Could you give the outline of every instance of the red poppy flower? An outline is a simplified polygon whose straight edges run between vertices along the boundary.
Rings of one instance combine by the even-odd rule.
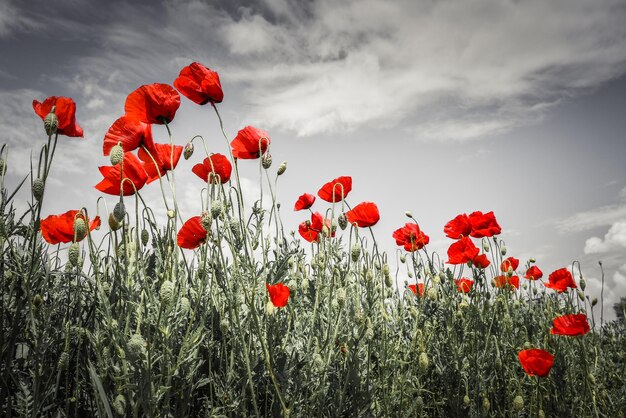
[[[222,102],[223,98],[223,93],[218,73],[211,70],[198,62],[195,62],[183,68],[173,84],[184,96],[199,105],[203,105],[209,102],[216,103]]]
[[[52,96],[45,99],[43,103],[33,99],[33,108],[36,114],[43,120],[51,111],[53,106],[55,106],[55,114],[58,120],[58,123],[56,132],[60,135],[64,135],[70,137],[83,137],[83,130],[78,124],[75,117],[76,105],[72,98]]]
[[[324,227],[325,225],[331,232],[331,237],[335,237],[335,233],[332,229],[332,224],[329,219],[325,219],[319,212],[316,212],[311,215],[311,220],[303,222],[299,225],[299,233],[306,241],[311,242],[317,242],[319,239],[319,235]]]
[[[146,183],[148,177],[144,168],[144,164],[131,152],[125,152],[123,162],[114,166],[101,166],[99,169],[104,178],[101,182],[96,185],[95,188],[106,194],[116,195],[120,195],[120,190],[122,178],[122,166],[123,168],[123,178],[131,180],[132,186],[128,181],[124,181],[123,186],[123,195],[126,196],[134,194],[136,189],[138,192]]]
[[[201,224],[201,216],[194,216],[185,222],[177,234],[177,243],[179,247],[187,249],[194,249],[200,246],[206,241],[208,233]]]
[[[308,209],[314,204],[315,200],[315,196],[310,194],[305,193],[299,197],[295,204],[294,209],[296,211],[298,211]]]
[[[268,292],[271,301],[274,306],[278,308],[284,307],[287,305],[290,294],[290,290],[288,286],[287,286],[282,283],[278,283],[274,285],[270,285],[266,283],[266,288]]]
[[[508,275],[501,275],[499,276],[494,277],[494,286],[500,288],[505,288],[507,284],[508,285],[517,288],[515,289],[519,289],[519,277],[517,276],[513,276],[509,277]]]
[[[238,131],[237,135],[231,143],[233,157],[241,159],[256,159],[261,157],[266,151],[270,143],[270,136],[265,132],[252,126],[248,126]]]
[[[460,214],[450,221],[444,226],[444,232],[447,237],[454,239],[459,239],[465,236],[469,236],[472,231],[468,216],[465,214]]]
[[[490,262],[488,258],[485,254],[480,254],[475,257],[470,261],[472,261],[472,265],[478,268],[483,269],[487,268],[490,264]]]
[[[85,219],[83,213],[77,210],[70,210],[60,215],[51,215],[40,221],[40,228],[43,238],[50,244],[68,243],[74,241],[74,225],[75,219],[80,218]],[[94,219],[89,222],[89,229],[92,230],[100,226],[100,219],[97,215]],[[77,242],[82,240],[85,236],[75,238]]]
[[[413,252],[422,248],[429,243],[429,237],[420,230],[419,226],[415,223],[406,223],[404,227],[398,229],[393,232],[392,236],[396,241],[396,245],[403,246],[406,251]]]
[[[420,283],[416,284],[411,284],[407,286],[415,295],[418,295],[418,290],[419,292],[419,296],[423,296],[424,290],[424,285],[423,283]]]
[[[525,372],[530,376],[546,377],[549,373],[552,367],[554,360],[554,356],[545,350],[539,349],[529,349],[527,350],[523,350],[518,353],[519,360]]]
[[[155,143],[152,149],[147,150],[142,148],[138,151],[139,158],[145,163],[144,168],[148,177],[147,183],[154,181],[165,175],[165,172],[174,169],[177,165],[180,159],[184,147],[179,145],[161,144]]]
[[[454,281],[456,285],[459,292],[465,293],[469,293],[474,283],[474,280],[473,280],[466,278],[462,278]]]
[[[126,115],[145,123],[158,124],[170,123],[174,118],[177,111],[180,105],[180,96],[178,92],[168,84],[155,83],[148,85],[143,85],[128,95],[125,104],[125,109]]]
[[[585,314],[570,314],[553,318],[553,326],[550,334],[570,336],[578,336],[586,334],[591,330]]]
[[[479,250],[474,244],[469,237],[464,237],[459,240],[451,245],[447,251],[449,259],[447,262],[449,264],[464,264],[474,259],[478,254]]]
[[[471,213],[468,217],[472,231],[470,235],[475,238],[490,237],[501,233],[501,228],[497,222],[495,216],[493,212],[489,212],[484,214],[479,211]]]
[[[105,156],[109,155],[112,148],[120,142],[124,152],[132,151],[143,145],[148,149],[152,149],[154,146],[152,135],[151,125],[125,115],[116,120],[107,132],[104,138],[103,148],[103,152]]]
[[[577,288],[577,286],[570,271],[565,268],[561,268],[553,272],[549,275],[549,283],[545,283],[545,286],[553,289],[560,293],[561,293],[567,290],[567,288]]]
[[[536,266],[531,266],[527,271],[524,277],[527,279],[532,280],[537,280],[543,277],[543,274],[541,270]]]
[[[341,176],[323,185],[319,190],[317,194],[323,200],[331,203],[335,203],[340,201],[345,198],[352,189],[352,178],[349,176]]]
[[[509,257],[504,260],[503,261],[499,269],[503,272],[507,272],[510,268],[514,271],[518,268],[519,264],[519,259],[513,257]]]
[[[232,171],[232,166],[227,157],[219,153],[215,153],[204,159],[202,163],[196,164],[191,171],[204,181],[207,182],[218,182],[221,184],[228,182],[230,179]]]
[[[370,227],[376,224],[380,220],[380,215],[377,207],[375,203],[371,202],[362,202],[353,208],[353,209],[346,212],[346,216],[349,223],[352,224],[356,223],[358,227]]]

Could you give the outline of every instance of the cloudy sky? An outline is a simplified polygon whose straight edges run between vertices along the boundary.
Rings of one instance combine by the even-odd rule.
[[[93,212],[99,193],[92,187],[101,179],[96,166],[110,164],[102,154],[102,139],[109,126],[122,114],[125,96],[140,85],[156,82],[172,83],[182,67],[196,60],[219,72],[226,97],[220,107],[228,136],[234,137],[238,129],[251,124],[270,132],[274,161],[288,160],[288,169],[279,186],[285,224],[294,229],[304,218],[290,209],[301,192],[315,193],[323,183],[341,175],[353,176],[352,205],[364,200],[377,202],[383,219],[375,228],[381,244],[393,252],[392,231],[405,223],[404,210],[411,210],[425,232],[431,236],[431,247],[444,254],[449,242],[442,233],[443,225],[459,213],[493,210],[503,228],[509,253],[524,260],[534,256],[545,273],[580,260],[591,296],[600,295],[600,259],[605,266],[605,317],[613,318],[612,304],[626,294],[626,79],[626,8],[625,0],[351,0],[171,1],[0,0],[0,142],[10,144],[8,183],[15,186],[28,171],[31,149],[35,156],[45,140],[41,123],[32,110],[32,101],[54,95],[72,97],[78,103],[77,118],[85,131],[85,139],[61,139],[46,195],[44,215],[85,206]],[[172,127],[175,143],[182,144],[198,133],[206,137],[211,152],[228,152],[211,108],[196,106],[184,98]],[[198,214],[201,183],[189,171],[202,157],[196,154],[190,161],[182,161],[176,175],[183,219]],[[258,193],[255,164],[242,168],[248,194]],[[152,184],[142,194],[157,207],[162,206],[158,185]],[[156,141],[168,140],[163,127],[154,127]]]

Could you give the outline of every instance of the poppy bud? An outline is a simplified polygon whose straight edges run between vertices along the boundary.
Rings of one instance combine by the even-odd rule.
[[[267,315],[274,315],[277,309],[274,304],[269,300],[265,307],[265,311]]]
[[[490,407],[490,402],[488,398],[484,397],[483,400],[482,404],[483,408],[485,411],[489,411]]]
[[[186,144],[183,151],[183,156],[185,160],[188,160],[192,155],[194,151],[194,146],[192,142],[190,142]]]
[[[123,222],[126,211],[125,210],[125,206],[122,200],[120,200],[115,206],[113,212],[113,214],[115,218],[118,222]]]
[[[469,406],[470,402],[470,399],[468,395],[466,394],[463,399],[463,402],[465,406]]]
[[[545,418],[545,413],[541,408],[538,412],[538,418]]]
[[[374,265],[375,269],[380,271],[382,266],[381,265],[380,261],[379,260],[375,260]]]
[[[212,221],[212,219],[210,214],[206,212],[202,212],[201,217],[201,225],[205,231],[209,232],[211,227]]]
[[[426,353],[422,351],[419,356],[418,364],[421,372],[424,373],[428,370],[429,365],[429,361],[428,357]]]
[[[427,294],[428,298],[434,301],[435,301],[438,299],[438,295],[437,291],[434,287],[430,287],[427,292]]]
[[[594,375],[591,373],[590,372],[587,376],[587,378],[589,382],[591,385],[595,385],[596,384],[596,380]]]
[[[122,394],[118,394],[114,400],[112,404],[113,410],[120,416],[125,416],[126,405],[126,401],[123,395]]]
[[[488,253],[490,249],[489,242],[487,240],[483,240],[483,249],[486,254],[487,251]]]
[[[352,261],[357,262],[359,258],[361,250],[361,249],[360,245],[356,244],[354,244],[351,249],[351,255]]]
[[[149,240],[149,234],[147,230],[145,229],[143,229],[141,233],[141,241],[143,246],[145,246],[148,244]]]
[[[69,360],[69,356],[68,352],[65,351],[60,354],[57,366],[59,370],[65,370],[68,364]]]
[[[121,222],[118,222],[115,218],[114,214],[112,213],[109,214],[108,222],[109,226],[112,231],[114,231],[118,230],[121,226]]]
[[[167,215],[169,219],[173,219],[175,216],[175,211],[171,209],[167,211]]]
[[[338,217],[338,221],[339,227],[343,230],[345,230],[347,226],[347,218],[345,214],[346,213],[341,213]]]
[[[507,252],[507,250],[506,246],[502,246],[500,250],[502,256],[505,256]]]
[[[598,299],[597,298],[593,298],[591,305],[592,303],[592,307],[596,305],[598,303]]]
[[[414,276],[412,272],[410,271],[408,271],[407,274],[409,278],[413,278]]]
[[[278,170],[277,171],[277,175],[279,176],[283,174],[286,170],[287,166],[287,162],[285,161],[283,161],[279,166]]]
[[[117,165],[118,164],[123,160],[124,156],[124,151],[121,145],[118,143],[117,145],[113,146],[113,147],[110,151],[110,161],[113,166]]]
[[[172,302],[174,297],[175,287],[174,283],[166,279],[162,284],[160,288],[159,295],[162,303],[166,306],[170,305]]]
[[[180,298],[179,307],[179,309],[182,315],[185,316],[190,312],[190,302],[188,298],[184,296]]]
[[[70,245],[70,246],[68,250],[68,260],[70,264],[74,267],[78,266],[78,261],[80,253],[79,243],[75,242]]]
[[[405,255],[401,254],[399,258],[401,263],[405,263],[406,262],[406,258]]]
[[[577,289],[577,294],[580,300],[580,301],[584,302],[585,300],[585,295],[583,291],[579,289]]]
[[[579,282],[580,288],[583,292],[584,291],[586,287],[586,283],[585,279],[581,276]]]
[[[405,216],[409,218],[413,218],[412,212],[410,211],[405,211]]]
[[[536,261],[537,260],[533,257],[532,256],[529,260],[530,263],[535,263]]]
[[[268,152],[266,152],[263,156],[261,160],[262,167],[265,169],[269,169],[271,167],[272,163],[272,157],[270,153]]]
[[[216,200],[212,202],[210,212],[211,212],[211,216],[215,219],[217,219],[222,213],[223,206],[221,201]]]
[[[73,230],[74,228],[74,241],[76,242],[81,240],[86,236],[87,232],[87,226],[85,220],[81,217],[77,217],[74,221]]]
[[[57,130],[59,121],[55,113],[55,106],[53,106],[50,112],[44,119],[44,127],[46,132],[49,136],[54,134]]]
[[[147,344],[141,334],[133,334],[128,341],[127,346],[129,357],[137,359],[143,357],[146,351]]]
[[[241,234],[239,220],[235,218],[231,218],[229,221],[229,227],[235,239],[239,239],[241,236]]]
[[[514,410],[519,411],[521,411],[524,407],[524,401],[522,396],[521,395],[517,395],[514,399],[513,402],[513,406]]]
[[[42,199],[44,192],[44,186],[45,188],[44,181],[40,178],[36,178],[33,182],[32,187],[32,191],[33,195],[38,202]]]
[[[42,297],[40,294],[36,294],[33,299],[32,303],[35,308],[39,308],[42,305],[43,301]]]

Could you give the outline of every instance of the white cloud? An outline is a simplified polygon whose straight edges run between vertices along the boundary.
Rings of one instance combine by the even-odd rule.
[[[622,248],[626,248],[626,221],[618,221],[611,226],[604,238],[594,237],[587,239],[584,250],[585,254],[601,253],[605,253],[609,251]]]
[[[626,205],[615,204],[604,206],[591,210],[577,213],[556,223],[557,229],[561,232],[578,232],[588,230],[599,227],[612,225],[614,223],[621,220],[626,219]]]
[[[598,298],[598,303],[594,309],[594,313],[596,322],[600,322],[600,310],[602,306],[604,307],[604,318],[605,322],[615,319],[614,304],[618,303],[622,297],[626,297],[626,263],[614,271],[613,275],[609,275],[605,277],[604,288],[602,287],[602,279],[594,277],[585,277],[587,284],[585,292],[591,299]],[[603,305],[600,302],[603,298]]]

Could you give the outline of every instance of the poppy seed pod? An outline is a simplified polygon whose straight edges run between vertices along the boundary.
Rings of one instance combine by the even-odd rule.
[[[54,134],[57,130],[59,121],[58,118],[55,113],[55,107],[57,106],[53,106],[51,110],[44,119],[44,127],[46,132],[49,136]]]
[[[272,157],[270,153],[268,152],[266,152],[263,156],[261,160],[262,167],[265,169],[269,169],[271,167],[272,163]]]
[[[194,150],[194,146],[192,142],[190,142],[186,144],[183,150],[183,156],[185,160],[188,160],[193,154]]]
[[[40,178],[36,178],[33,182],[32,187],[32,191],[33,195],[38,202],[42,199],[44,192],[44,186],[45,188],[44,181]]]
[[[113,146],[110,151],[110,161],[113,166],[117,165],[118,164],[123,161],[124,157],[124,150],[122,146],[118,143],[117,145]]]
[[[279,176],[283,174],[286,170],[287,166],[287,162],[285,161],[283,161],[279,166],[278,170],[277,171],[277,175]]]

